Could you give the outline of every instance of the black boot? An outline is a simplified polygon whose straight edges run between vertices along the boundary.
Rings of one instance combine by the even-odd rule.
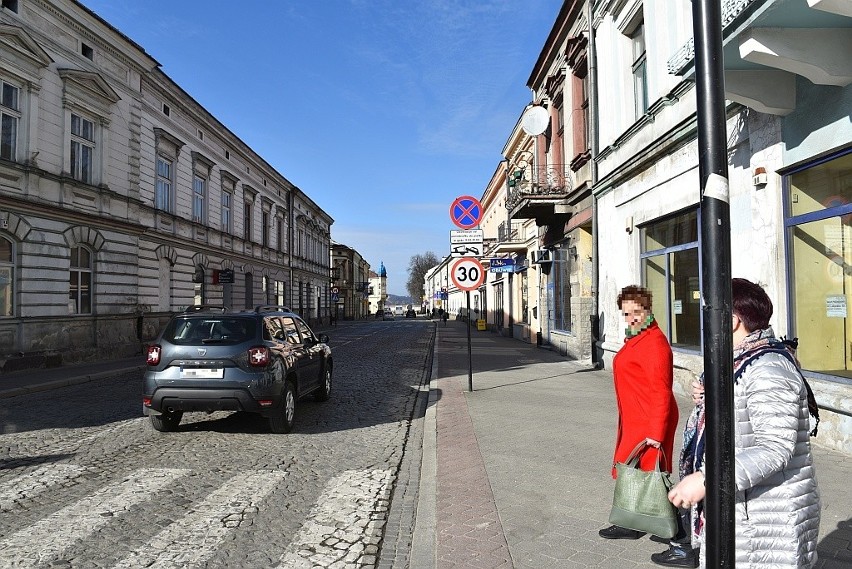
[[[668,550],[660,553],[652,554],[651,561],[659,565],[670,567],[682,567],[696,569],[699,565],[699,553],[697,549],[693,549],[690,545],[671,545]]]

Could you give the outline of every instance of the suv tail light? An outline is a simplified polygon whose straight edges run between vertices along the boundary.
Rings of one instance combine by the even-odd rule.
[[[147,358],[146,363],[150,366],[157,366],[160,362],[162,350],[161,346],[157,345],[149,345],[147,351]]]
[[[270,353],[267,347],[263,346],[256,346],[258,347],[253,347],[248,350],[248,355],[249,365],[256,367],[264,367],[268,365],[270,361]]]

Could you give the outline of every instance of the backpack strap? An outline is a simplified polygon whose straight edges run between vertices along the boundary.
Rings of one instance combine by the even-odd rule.
[[[808,382],[800,370],[799,365],[792,353],[788,349],[782,348],[765,347],[756,351],[738,365],[734,375],[734,383],[737,383],[739,379],[747,367],[754,361],[763,355],[769,353],[775,353],[784,356],[795,368],[803,381],[806,391],[809,414],[815,419],[814,429],[809,432],[810,436],[816,437],[818,432],[818,426],[820,421],[819,412],[819,408],[812,390]]]

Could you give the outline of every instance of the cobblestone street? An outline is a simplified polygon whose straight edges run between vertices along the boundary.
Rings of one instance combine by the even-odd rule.
[[[379,564],[390,499],[395,488],[420,391],[429,365],[434,329],[427,321],[368,322],[336,327],[329,331],[335,362],[333,390],[329,402],[299,401],[295,431],[288,435],[269,435],[266,421],[251,414],[187,413],[177,433],[157,433],[141,415],[140,377],[134,374],[3,400],[0,447],[0,566],[5,567],[263,567],[370,567]],[[409,525],[404,512],[391,513],[394,527]],[[395,542],[388,547],[397,555]]]

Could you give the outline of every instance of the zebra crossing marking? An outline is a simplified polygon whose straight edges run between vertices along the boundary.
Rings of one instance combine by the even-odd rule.
[[[230,479],[200,502],[190,507],[185,516],[166,527],[143,546],[135,550],[115,565],[113,569],[159,568],[163,569],[201,566],[214,556],[228,533],[240,527],[247,514],[256,512],[261,501],[267,497],[285,476],[284,471],[259,471],[250,473],[241,473]]]
[[[9,480],[0,487],[0,512],[11,510],[15,503],[30,499],[56,486],[82,475],[88,468],[71,464],[51,464],[41,466],[31,472]]]
[[[175,480],[189,473],[188,469],[140,469],[129,474],[122,481],[113,483],[27,527],[23,528],[0,542],[0,567],[26,567],[46,563],[57,558],[78,541],[92,534],[111,521],[115,515],[121,515],[136,504],[150,499],[152,493],[159,491]]]
[[[279,568],[283,569],[337,566],[337,563],[359,563],[363,565],[371,565],[368,558],[375,554],[384,524],[389,501],[391,470],[377,470],[367,471],[349,470],[331,479],[279,562]]]

